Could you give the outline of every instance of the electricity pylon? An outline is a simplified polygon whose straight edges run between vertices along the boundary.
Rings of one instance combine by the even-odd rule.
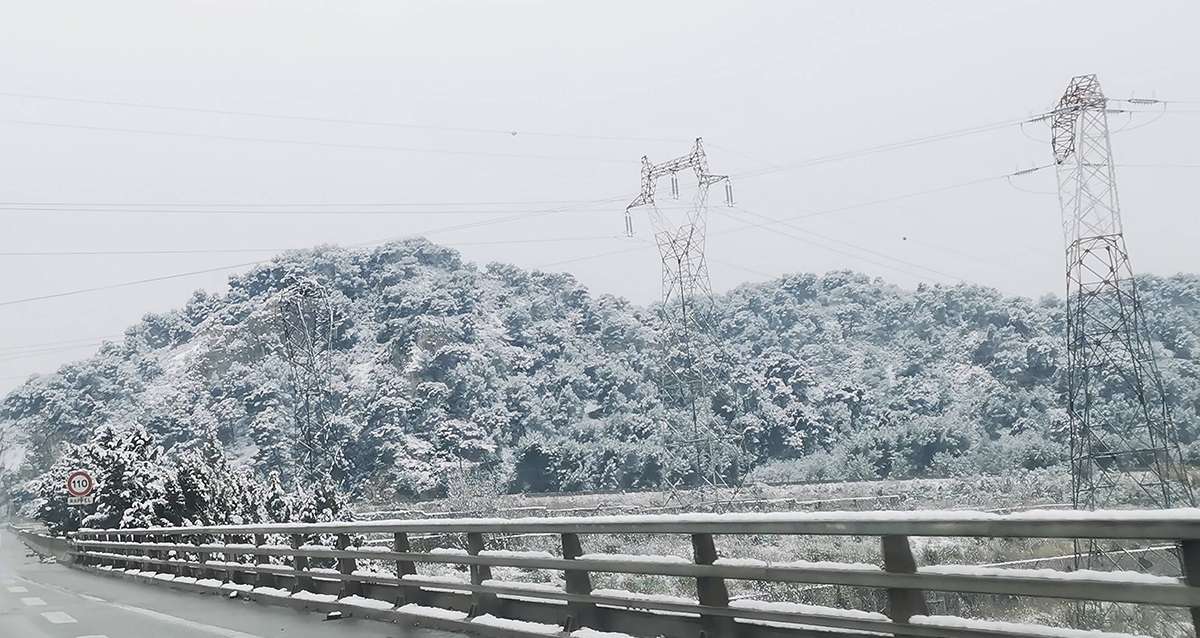
[[[1192,505],[1193,501],[1168,408],[1123,234],[1107,119],[1106,99],[1094,74],[1074,77],[1052,114],[1053,145],[1066,246],[1068,366],[1068,412],[1071,430],[1072,495],[1075,508],[1086,509],[1133,504],[1161,508]]]
[[[715,337],[710,318],[713,301],[705,254],[708,190],[712,185],[723,183],[727,205],[732,205],[732,190],[728,176],[710,173],[701,138],[697,138],[690,153],[659,164],[651,164],[646,156],[642,156],[641,191],[625,210],[626,234],[633,236],[632,210],[639,207],[650,206],[649,216],[662,263],[662,297],[664,362],[669,378],[664,380],[669,395],[689,410],[690,420],[684,427],[669,421],[674,441],[684,449],[668,445],[668,453],[687,463],[696,484],[692,494],[702,501],[716,501],[718,489],[726,486],[721,470],[720,449],[729,439],[715,421],[703,401],[710,396],[715,359],[723,350]],[[679,198],[678,172],[690,172],[696,177],[697,189],[694,200],[682,220],[672,221],[658,208],[655,198],[658,180],[669,176],[672,197]],[[668,480],[670,500],[683,500],[682,484]]]
[[[292,282],[275,297],[275,317],[284,354],[292,373],[295,418],[297,431],[294,442],[298,447],[298,463],[301,474],[307,476],[328,476],[339,471],[328,461],[334,456],[329,439],[332,414],[331,387],[333,346],[336,318],[334,305],[326,289],[311,277],[301,277]]]
[[[1074,77],[1051,115],[1053,148],[1066,246],[1067,314],[1067,405],[1070,427],[1072,504],[1077,509],[1090,510],[1128,505],[1163,509],[1194,504],[1157,367],[1123,233],[1107,117],[1107,101],[1094,74]],[[1125,570],[1145,568],[1130,546],[1093,539],[1075,540],[1075,569]],[[1076,622],[1083,627],[1137,628],[1130,612],[1116,605],[1083,603],[1076,606]],[[1180,618],[1167,615],[1154,620],[1157,635],[1188,635]],[[1167,567],[1179,575],[1181,566],[1177,560]]]

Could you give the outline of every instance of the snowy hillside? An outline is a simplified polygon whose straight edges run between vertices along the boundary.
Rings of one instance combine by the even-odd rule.
[[[653,486],[685,469],[668,465],[663,422],[686,416],[658,387],[657,314],[610,296],[594,296],[569,276],[463,263],[457,253],[420,239],[367,250],[323,248],[286,255],[232,280],[228,295],[197,294],[179,311],[147,317],[93,357],[27,382],[0,404],[0,455],[9,484],[46,470],[63,442],[85,442],[102,426],[141,425],[174,455],[214,435],[233,459],[263,476],[275,469],[286,479],[319,465],[345,488],[368,498],[441,494],[453,467],[481,467],[509,490],[549,491]],[[1060,301],[1003,298],[994,290],[970,286],[926,287],[910,292],[851,272],[795,276],[740,288],[717,300],[716,321],[736,360],[715,392],[710,414],[743,437],[742,449],[724,450],[727,459],[765,478],[868,478],[992,471],[1017,465],[1033,468],[1061,463],[1065,454],[1059,382],[1063,360]],[[281,345],[273,297],[298,276],[312,276],[330,291],[336,309],[329,414],[317,432],[298,429],[295,385]],[[1200,277],[1143,278],[1149,321],[1162,349],[1160,360],[1185,442],[1197,438],[1200,403]]]

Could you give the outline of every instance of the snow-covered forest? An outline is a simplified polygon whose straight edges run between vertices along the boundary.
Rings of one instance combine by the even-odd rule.
[[[58,488],[71,465],[96,467],[102,487],[142,471],[149,494],[121,496],[129,503],[159,503],[143,519],[198,520],[212,517],[196,499],[222,499],[222,517],[279,519],[266,509],[309,510],[308,517],[329,516],[342,498],[388,500],[442,495],[465,468],[512,492],[654,487],[688,472],[663,451],[673,443],[663,423],[688,417],[661,389],[658,313],[609,295],[594,295],[568,275],[464,263],[456,252],[419,239],[366,250],[323,248],[288,254],[232,279],[225,296],[198,292],[179,310],[147,317],[94,356],[28,381],[0,403],[0,486],[24,501]],[[1064,354],[1061,298],[1014,299],[978,285],[924,286],[912,292],[850,271],[798,275],[737,288],[717,298],[711,319],[730,354],[709,406],[711,417],[742,438],[723,452],[728,474],[780,480],[964,475],[1063,464],[1067,441],[1061,395]],[[1142,277],[1141,292],[1186,456],[1200,458],[1200,276]],[[275,298],[296,277],[313,277],[330,292],[335,312],[328,387],[319,419],[301,424],[299,392],[280,339]],[[95,516],[117,516],[123,504],[114,502]],[[105,454],[121,468],[102,469]]]

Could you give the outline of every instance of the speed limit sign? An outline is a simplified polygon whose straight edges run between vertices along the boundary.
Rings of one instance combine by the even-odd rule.
[[[92,504],[94,500],[95,481],[90,472],[81,469],[70,472],[67,478],[66,487],[68,498],[68,505],[81,505]]]

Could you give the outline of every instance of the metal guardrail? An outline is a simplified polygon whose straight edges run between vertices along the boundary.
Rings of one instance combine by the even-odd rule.
[[[682,512],[691,509],[688,505],[665,506],[646,506],[603,502],[588,506],[553,508],[545,506],[526,506],[499,508],[487,511],[477,510],[443,511],[432,509],[357,510],[353,516],[357,520],[401,519],[492,516],[506,518],[537,515],[544,516],[642,514]],[[727,500],[721,503],[721,511],[730,512],[754,511],[846,509],[877,509],[898,506],[903,499],[898,494],[880,494],[876,495],[812,499],[803,499],[795,497],[748,498]],[[621,492],[597,492],[593,494],[618,494]]]
[[[804,635],[814,627],[928,638],[1038,638],[1055,635],[1051,629],[1026,626],[1015,629],[928,616],[925,591],[939,591],[1190,608],[1194,626],[1200,627],[1200,510],[1088,512],[1036,511],[1007,515],[957,511],[903,512],[824,512],[755,514],[415,520],[98,530],[82,530],[71,536],[77,564],[88,568],[149,570],[193,583],[205,579],[269,588],[262,591],[327,594],[329,606],[349,596],[380,600],[393,619],[418,615],[430,605],[463,613],[460,625],[478,628],[471,620],[484,615],[557,625],[568,631],[581,626],[646,636],[767,637]],[[918,568],[909,544],[908,536],[1055,539],[1093,538],[1175,542],[1180,549],[1188,577],[1177,579],[1125,572]],[[838,535],[879,537],[884,565],[796,562],[777,564],[720,557],[715,536],[722,535]],[[725,580],[842,585],[886,590],[887,614],[781,603],[731,604]],[[674,534],[690,536],[694,559],[584,554],[584,539],[591,534],[647,535]],[[694,578],[698,595],[694,602],[629,592],[593,591],[591,574],[600,572]],[[533,552],[490,552],[484,548],[490,536],[534,533],[560,536],[561,558]],[[562,571],[566,584],[562,589],[492,580],[492,567]],[[465,534],[466,552],[412,552],[409,534]],[[418,574],[420,562],[465,565],[470,571],[469,583]],[[390,549],[352,547],[352,537],[368,533],[393,535]],[[396,573],[359,571],[360,561],[387,561]],[[335,547],[308,544],[315,535],[333,535]],[[310,568],[314,559],[333,559],[336,571]],[[527,635],[509,627],[502,636]],[[289,545],[270,544],[281,535]]]

